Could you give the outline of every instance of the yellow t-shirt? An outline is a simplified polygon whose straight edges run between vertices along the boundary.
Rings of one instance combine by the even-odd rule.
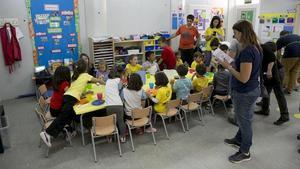
[[[193,69],[196,69],[196,66],[199,64],[203,64],[203,62],[199,63],[198,63],[195,61],[193,61],[191,65],[192,70]]]
[[[68,88],[68,90],[63,94],[65,95],[69,95],[74,97],[78,100],[80,100],[80,97],[84,90],[88,82],[92,80],[93,76],[92,76],[87,73],[83,73],[81,74],[80,74],[78,78],[76,80],[72,82],[70,88]]]
[[[171,100],[172,93],[172,89],[169,87],[162,87],[158,89],[155,99],[156,98],[158,101],[159,102],[154,105],[154,110],[159,113],[163,113],[167,111],[166,103],[170,100]]]
[[[214,31],[218,33],[223,36],[225,35],[224,30],[223,28],[212,28],[208,27],[210,28],[206,29],[205,34],[205,36],[209,36],[214,34],[213,33]],[[212,50],[210,46],[210,44],[212,40],[213,38],[214,40],[214,37],[212,38],[208,41],[207,41],[205,46],[206,50],[206,51],[210,51]],[[214,36],[217,37],[217,36],[218,35]]]
[[[132,64],[127,64],[126,67],[126,72],[129,74],[135,73],[141,70],[142,70],[142,66],[140,64],[136,64],[135,66],[130,65]]]
[[[199,92],[204,88],[208,86],[209,82],[209,79],[205,77],[201,77],[199,78],[195,78],[192,83],[194,89]]]
[[[177,59],[176,62],[176,67],[178,67],[178,66],[183,64],[183,63],[182,59]]]

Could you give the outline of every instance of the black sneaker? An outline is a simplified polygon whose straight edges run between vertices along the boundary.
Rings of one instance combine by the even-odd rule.
[[[284,123],[289,121],[289,118],[287,117],[280,117],[280,118],[272,124],[277,125],[282,125]]]
[[[255,104],[258,106],[262,106],[262,101],[258,102]]]
[[[240,148],[240,143],[239,143],[233,138],[231,139],[224,139],[224,143],[233,147],[234,147],[238,149]]]
[[[298,140],[300,140],[300,134],[298,134],[297,137]]]
[[[229,161],[233,163],[240,163],[242,162],[251,160],[250,152],[246,153],[243,153],[239,151],[240,152],[238,152],[233,155],[229,157]]]
[[[267,116],[269,115],[269,110],[267,111],[259,110],[261,111],[255,111],[254,113],[258,115],[262,115]]]

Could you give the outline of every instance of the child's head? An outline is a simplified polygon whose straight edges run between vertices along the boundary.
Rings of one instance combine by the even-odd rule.
[[[71,82],[71,78],[70,69],[68,67],[64,66],[60,66],[57,68],[56,69],[54,73],[53,80],[53,89],[55,90],[59,90],[59,86],[62,82],[66,81],[70,83]]]
[[[138,59],[136,55],[130,55],[129,58],[129,64],[133,66],[134,66],[138,63]]]
[[[165,73],[161,71],[162,72],[157,72],[155,75],[155,85],[158,86],[167,86],[169,82],[169,81]]]
[[[198,52],[195,52],[193,56],[195,61],[198,63],[203,62],[204,58],[201,52],[197,51]]]
[[[108,78],[111,79],[120,78],[120,74],[117,69],[111,69],[108,74]]]
[[[224,53],[228,53],[227,52],[229,48],[226,44],[221,44],[219,48],[220,48],[220,51],[221,49]]]
[[[142,89],[143,83],[143,82],[139,74],[134,73],[130,75],[128,79],[128,84],[127,89],[132,90],[138,91]]]
[[[218,39],[219,38],[213,38],[210,44],[210,46],[212,49],[213,50],[217,49],[219,47],[220,43]]]
[[[80,59],[74,64],[73,65],[73,73],[72,80],[76,80],[79,76],[81,74],[87,72],[87,64],[85,60],[81,59]]]
[[[89,56],[85,53],[81,53],[80,55],[80,59],[83,59],[86,63],[88,66],[90,64],[90,60]]]
[[[198,76],[204,76],[205,72],[206,74],[206,69],[205,65],[201,64],[198,64],[196,67],[196,72]]]
[[[156,59],[155,55],[153,51],[147,51],[145,54],[147,60],[151,62],[155,61]]]
[[[102,59],[99,61],[98,70],[102,72],[106,72],[107,70],[107,65],[105,60]]]
[[[161,45],[162,47],[169,46],[169,41],[164,37],[160,37]]]
[[[179,65],[176,69],[177,72],[180,77],[185,77],[187,75],[188,71],[188,67],[184,64],[180,65]]]
[[[175,55],[177,60],[180,59],[181,59],[181,55],[180,52],[175,52]]]

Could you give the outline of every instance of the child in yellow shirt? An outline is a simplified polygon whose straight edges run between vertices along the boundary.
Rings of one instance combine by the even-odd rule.
[[[207,87],[209,83],[209,79],[204,76],[204,75],[206,72],[206,68],[204,64],[200,65],[197,65],[196,68],[196,72],[192,77],[192,81],[193,89],[194,87],[195,91],[200,92],[203,88]]]
[[[125,70],[126,68],[126,73],[129,74],[135,73],[141,70],[142,70],[142,66],[139,64],[138,63],[138,59],[136,55],[133,55],[129,56],[129,63],[127,64]]]
[[[157,90],[158,88],[157,93],[155,97],[151,96],[151,94],[149,93],[147,93],[148,98],[149,98],[155,103],[154,106],[154,110],[158,113],[166,113],[167,110],[166,103],[171,100],[172,93],[172,89],[169,87],[168,86],[169,81],[165,73],[163,72],[157,72],[155,75],[155,83]]]
[[[192,69],[196,69],[196,66],[200,64],[204,64],[204,56],[198,51],[194,53],[193,58],[194,56],[194,61],[192,62],[191,67]]]
[[[178,66],[183,64],[183,62],[181,58],[180,52],[176,52],[175,54],[176,58],[176,69]]]

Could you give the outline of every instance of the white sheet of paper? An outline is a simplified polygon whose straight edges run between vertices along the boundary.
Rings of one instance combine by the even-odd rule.
[[[219,60],[223,60],[221,61],[225,60],[230,63],[233,62],[233,59],[228,55],[218,48],[214,51],[213,52],[213,56],[214,56]]]

